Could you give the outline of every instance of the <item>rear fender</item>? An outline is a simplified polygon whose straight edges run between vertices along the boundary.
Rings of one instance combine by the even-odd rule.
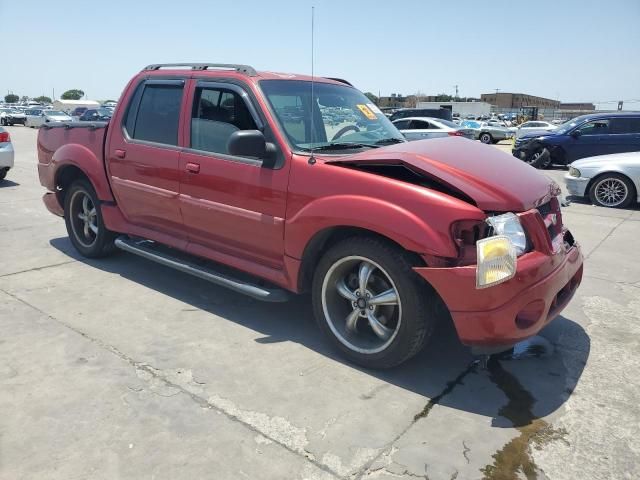
[[[92,150],[80,144],[65,144],[55,151],[52,157],[51,163],[54,171],[54,188],[58,184],[58,180],[65,169],[71,166],[79,168],[87,177],[93,186],[99,199],[103,201],[108,201],[113,202],[114,200],[102,160],[96,157]]]
[[[353,195],[340,195],[318,199],[307,205],[285,222],[285,252],[288,256],[298,259],[302,259],[305,248],[317,232],[334,227],[354,227],[369,230],[392,240],[407,250],[417,253],[448,257],[457,257],[457,251],[448,230],[440,232],[432,228],[422,219],[414,213],[403,208],[380,199]]]

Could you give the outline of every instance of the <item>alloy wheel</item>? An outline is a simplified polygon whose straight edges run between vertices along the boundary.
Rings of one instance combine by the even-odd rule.
[[[88,248],[92,246],[95,242],[99,233],[96,207],[88,193],[82,190],[79,190],[74,192],[70,202],[70,221],[74,235],[80,244]]]
[[[615,207],[622,204],[626,199],[629,193],[627,187],[623,181],[617,178],[606,178],[599,181],[595,188],[595,194],[598,201],[603,205],[610,207]]]
[[[402,307],[399,292],[389,275],[381,266],[369,259],[359,256],[348,256],[340,259],[333,264],[325,276],[322,287],[322,305],[325,318],[330,328],[338,340],[350,349],[356,352],[370,354],[381,352],[391,344],[399,331],[402,319]]]

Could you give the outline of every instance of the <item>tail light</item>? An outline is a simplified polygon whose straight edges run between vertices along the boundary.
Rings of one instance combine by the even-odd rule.
[[[464,135],[462,131],[458,130],[456,131],[452,131],[448,132],[448,135],[451,136],[462,136]]]
[[[10,136],[8,132],[0,132],[0,143],[10,142]]]

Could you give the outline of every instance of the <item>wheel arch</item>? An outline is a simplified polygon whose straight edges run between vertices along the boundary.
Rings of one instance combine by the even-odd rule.
[[[406,252],[411,258],[413,265],[417,267],[426,266],[424,259],[417,253],[408,250],[396,241],[378,232],[366,228],[343,225],[338,225],[325,228],[313,235],[306,245],[303,252],[298,277],[298,291],[302,293],[310,290],[314,272],[317,265],[324,254],[334,245],[347,238],[357,236],[364,237],[377,238],[389,243]]]

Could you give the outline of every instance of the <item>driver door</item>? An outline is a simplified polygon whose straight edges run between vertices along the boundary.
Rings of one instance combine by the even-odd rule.
[[[601,155],[611,153],[610,148],[611,136],[609,132],[609,119],[599,119],[585,123],[576,129],[577,135],[573,133],[566,147],[568,159],[567,163],[582,158]]]
[[[188,250],[192,253],[217,260],[228,260],[229,256],[275,269],[284,268],[284,223],[289,163],[278,162],[272,167],[263,166],[261,160],[230,155],[227,149],[228,138],[237,130],[262,130],[268,141],[272,141],[267,124],[254,106],[249,88],[232,82],[191,80],[189,91],[189,104],[185,126],[184,148],[180,155],[181,180],[179,197],[185,232],[189,241]]]

